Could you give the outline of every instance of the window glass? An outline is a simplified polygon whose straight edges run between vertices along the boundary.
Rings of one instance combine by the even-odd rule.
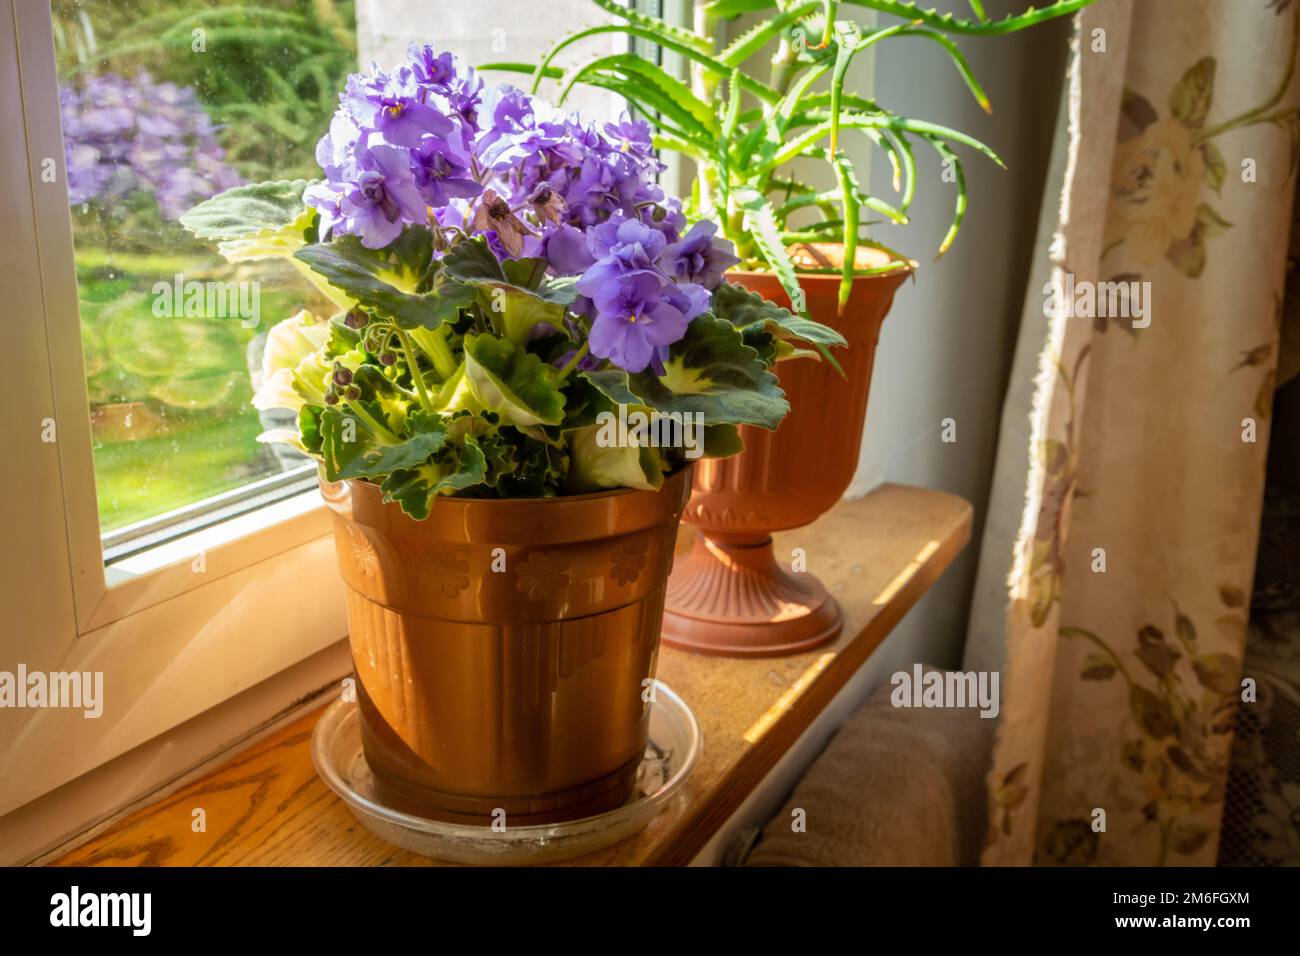
[[[313,151],[333,112],[347,73],[357,69],[354,3],[345,0],[59,0],[52,5],[84,351],[102,532],[141,525],[225,493],[226,510],[233,488],[283,484],[272,479],[307,466],[291,449],[256,442],[256,435],[285,421],[248,405],[260,372],[265,329],[302,308],[327,316],[331,310],[286,262],[273,261],[228,263],[206,242],[191,238],[176,220],[190,206],[240,182],[319,176]]]

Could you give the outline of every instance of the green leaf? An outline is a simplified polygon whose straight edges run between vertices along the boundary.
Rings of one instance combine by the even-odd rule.
[[[179,222],[199,239],[229,240],[245,239],[277,232],[296,223],[304,213],[303,192],[312,183],[306,180],[284,180],[251,184],[232,188],[196,205],[181,216]]]
[[[736,67],[763,48],[767,43],[780,35],[788,26],[818,11],[823,5],[821,0],[805,0],[771,18],[761,21],[731,42],[719,56],[719,60],[728,67]]]
[[[409,225],[394,242],[382,249],[367,249],[355,235],[345,235],[331,241],[307,246],[295,253],[295,257],[304,262],[330,284],[367,309],[392,320],[402,327],[435,329],[445,321],[457,319],[460,310],[473,302],[476,290],[461,283],[449,280],[432,260],[432,239],[428,228]]]
[[[926,136],[925,138],[939,155],[942,161],[948,164],[953,171],[955,182],[955,202],[953,218],[946,234],[940,245],[936,258],[941,257],[951,246],[957,235],[965,216],[968,200],[964,170],[960,160],[947,144],[936,137]]]
[[[602,425],[591,425],[564,431],[570,454],[570,467],[567,484],[570,493],[589,493],[606,489],[626,487],[657,491],[663,484],[662,461],[656,449],[628,444],[618,444],[604,441],[601,435]]]
[[[301,442],[305,450],[310,454],[320,456],[322,441],[321,429],[322,406],[305,404],[299,409],[298,420],[298,428]]]
[[[346,408],[332,406],[324,408],[320,416],[321,455],[328,481],[340,481],[344,476],[344,472],[355,459],[375,451],[380,443],[379,439],[363,420]]]
[[[654,30],[632,23],[616,23],[600,25],[571,33],[552,46],[536,67],[528,64],[497,63],[480,66],[479,70],[498,69],[532,74],[533,82],[529,92],[538,94],[541,78],[559,80],[563,79],[563,71],[551,65],[555,57],[567,47],[584,39],[607,33],[619,33],[649,41],[664,50],[677,53],[711,73],[722,76],[728,75],[729,69],[713,55],[711,43],[693,45],[679,41]],[[780,96],[765,83],[744,75],[740,81],[750,92],[767,101],[775,101]]]
[[[723,19],[732,19],[745,13],[762,11],[777,6],[776,0],[711,0],[713,1],[704,5],[703,10],[708,16]]]
[[[583,63],[572,69],[563,82],[556,102],[562,105],[570,90],[588,74],[599,70],[610,69],[632,81],[648,83],[669,100],[679,105],[689,116],[697,130],[716,138],[720,133],[720,127],[716,116],[710,106],[704,103],[683,83],[658,66],[633,54],[614,54]]]
[[[397,444],[374,446],[353,457],[340,471],[340,477],[350,479],[361,478],[378,479],[385,478],[395,471],[416,468],[430,459],[446,443],[447,429],[440,416],[417,410],[407,416],[406,423],[409,436]]]
[[[1212,140],[1206,140],[1199,145],[1205,164],[1205,178],[1210,187],[1217,193],[1221,194],[1227,173],[1226,163],[1218,146]]]
[[[940,13],[932,8],[923,8],[918,3],[901,0],[842,0],[842,2],[861,7],[865,7],[920,23],[948,33],[985,36],[1003,35],[1019,31],[1058,17],[1072,14],[1089,5],[1094,0],[1057,0],[1040,8],[1030,7],[1023,13],[1008,16],[1000,20],[969,20],[957,17],[951,13]]]
[[[1189,68],[1171,92],[1169,102],[1171,114],[1189,128],[1196,129],[1203,127],[1213,101],[1213,90],[1217,65],[1214,57],[1204,57]]]
[[[841,192],[841,203],[844,217],[841,279],[838,290],[838,314],[843,315],[852,292],[857,250],[860,210],[856,197],[859,188],[854,171],[848,160],[841,157],[834,157],[832,164]]]
[[[778,279],[794,305],[802,304],[804,298],[793,263],[781,239],[775,213],[768,199],[755,190],[737,190],[736,199],[744,212],[744,224],[764,259]],[[797,313],[807,318],[806,308],[800,308]]]
[[[386,501],[397,502],[405,513],[417,520],[427,519],[433,499],[440,494],[451,494],[483,483],[486,476],[487,464],[485,456],[474,436],[466,436],[459,447],[445,446],[438,460],[414,468],[394,471],[380,486]]]
[[[644,14],[615,0],[593,0],[593,2],[607,12],[628,22],[651,31],[657,36],[674,41],[706,54],[712,53],[713,48],[711,38],[704,38],[689,30],[673,25],[662,19]]]
[[[788,310],[735,283],[723,282],[714,292],[711,310],[714,315],[730,323],[744,334],[756,329],[764,330],[781,339],[792,339],[828,346],[847,346],[846,341],[838,331],[815,321],[795,315]]]
[[[706,425],[704,432],[703,457],[710,458],[724,458],[733,456],[743,451],[745,446],[736,425],[732,424]]]
[[[483,407],[500,415],[504,423],[518,427],[560,424],[564,414],[564,398],[556,383],[554,369],[509,340],[488,335],[467,335],[464,342],[465,362],[465,376],[473,393]]]
[[[644,407],[665,415],[702,415],[702,424],[753,424],[773,431],[789,409],[777,380],[754,349],[744,344],[740,332],[727,321],[706,313],[691,322],[683,339],[671,346],[663,377],[649,372],[630,374],[617,368],[580,373],[616,404]]]
[[[577,295],[573,280],[548,280],[545,275],[546,261],[539,259],[518,259],[500,263],[480,236],[459,243],[444,257],[443,268],[447,275],[462,283],[478,287],[480,305],[485,315],[490,315],[498,331],[516,345],[524,346],[537,323],[548,323],[559,332],[565,333],[564,315]]]

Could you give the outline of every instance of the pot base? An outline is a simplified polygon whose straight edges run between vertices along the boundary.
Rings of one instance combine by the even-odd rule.
[[[634,834],[670,804],[695,765],[701,750],[700,730],[694,715],[678,695],[658,680],[650,712],[648,742],[635,773],[635,787],[626,802],[610,811],[562,823],[522,825],[519,818],[507,817],[504,826],[451,823],[407,812],[389,804],[379,789],[363,750],[360,709],[356,701],[338,700],[321,716],[312,735],[312,760],[324,783],[343,801],[366,828],[393,845],[421,855],[462,864],[514,865],[552,862],[598,851]]]
[[[699,531],[689,556],[677,562],[669,579],[661,641],[676,648],[706,655],[748,657],[777,656],[809,650],[835,639],[843,628],[840,608],[818,579],[808,572],[791,572],[776,562],[770,536],[741,540],[714,538]]]
[[[489,826],[496,819],[523,826],[559,823],[607,812],[624,804],[635,788],[637,771],[643,758],[639,756],[612,773],[578,787],[556,793],[527,797],[478,798],[413,787],[404,789],[396,779],[387,780],[375,775],[372,785],[377,798],[393,809],[427,819],[468,825]],[[364,741],[365,729],[363,721],[362,734]]]

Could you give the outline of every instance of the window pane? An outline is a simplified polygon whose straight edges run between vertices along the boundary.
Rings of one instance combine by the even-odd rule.
[[[52,3],[85,358],[102,532],[140,522],[306,464],[289,448],[257,443],[259,432],[285,424],[282,412],[260,414],[248,405],[258,377],[265,330],[303,307],[325,316],[332,311],[291,266],[280,261],[228,263],[207,243],[193,239],[176,220],[190,206],[237,183],[318,176],[313,149],[334,110],[347,73],[357,69],[354,4],[348,0],[58,0]]]

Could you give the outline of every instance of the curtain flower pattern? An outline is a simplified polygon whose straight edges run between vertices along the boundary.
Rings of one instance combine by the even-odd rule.
[[[1274,0],[1142,0],[1102,0],[1079,15],[1069,89],[1070,145],[1051,257],[1054,279],[1148,283],[1147,315],[1076,318],[1059,305],[1049,317],[1031,416],[1031,465],[1007,612],[1003,715],[989,781],[988,864],[1206,865],[1214,863],[1236,710],[1242,703],[1242,657],[1259,526],[1300,126],[1295,71],[1300,5]]]

